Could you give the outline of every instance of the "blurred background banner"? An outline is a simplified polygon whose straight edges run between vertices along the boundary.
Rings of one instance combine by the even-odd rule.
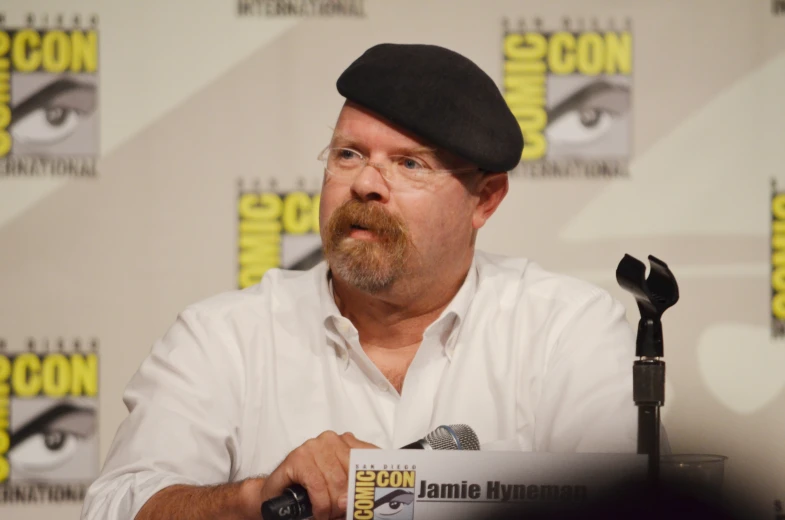
[[[316,157],[327,144],[343,100],[334,87],[339,74],[368,47],[384,42],[439,44],[468,56],[497,82],[523,129],[527,145],[505,201],[478,238],[481,250],[531,258],[548,269],[580,277],[608,289],[627,306],[633,326],[639,317],[632,298],[615,284],[615,267],[626,252],[642,259],[651,253],[668,263],[680,283],[681,301],[664,316],[667,392],[664,417],[674,452],[727,454],[726,486],[754,493],[761,508],[776,517],[785,502],[785,202],[785,2],[781,0],[627,0],[214,0],[209,2],[62,0],[5,0],[0,11],[0,517],[13,519],[78,518],[85,486],[95,477],[125,410],[121,392],[145,355],[185,306],[215,293],[250,286],[271,267],[308,268],[320,260],[318,214],[321,169]]]

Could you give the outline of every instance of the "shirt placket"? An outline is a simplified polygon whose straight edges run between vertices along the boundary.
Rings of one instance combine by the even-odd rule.
[[[424,337],[421,345],[407,372],[401,396],[395,411],[394,423],[396,427],[394,431],[393,442],[395,446],[403,446],[421,438],[428,433],[435,403],[435,397],[438,386],[448,362],[442,345],[437,334],[430,330]]]
[[[359,341],[359,335],[356,329],[349,320],[342,318],[337,318],[336,326],[337,330],[345,344],[349,363],[348,370],[359,370],[370,383],[367,394],[375,406],[377,413],[383,420],[383,427],[389,441],[391,442],[393,438],[395,422],[395,413],[400,397],[398,393],[381,372],[366,355]],[[390,444],[390,449],[396,445]]]

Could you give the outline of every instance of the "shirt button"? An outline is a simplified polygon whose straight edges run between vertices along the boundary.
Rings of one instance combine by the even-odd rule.
[[[387,392],[389,390],[389,386],[386,381],[379,381],[377,384],[378,389],[383,392]]]

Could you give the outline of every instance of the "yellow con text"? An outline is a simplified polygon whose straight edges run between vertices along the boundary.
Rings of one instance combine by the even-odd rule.
[[[96,30],[49,30],[43,31],[32,29],[24,29],[7,33],[9,37],[10,59],[13,70],[26,73],[40,71],[55,73],[69,72],[74,73],[92,73],[97,70],[98,62],[98,39]]]

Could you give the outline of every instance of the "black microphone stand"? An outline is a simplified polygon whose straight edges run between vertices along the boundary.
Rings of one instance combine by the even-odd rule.
[[[665,399],[665,368],[661,317],[665,310],[677,303],[679,297],[678,286],[674,276],[664,262],[650,255],[651,269],[648,279],[646,275],[646,266],[634,257],[626,254],[617,267],[616,276],[618,284],[635,297],[641,316],[638,327],[636,346],[636,360],[633,367],[633,398],[638,408],[638,436],[637,453],[648,454],[648,479],[650,484],[656,487],[659,481],[660,437],[660,409]]]

